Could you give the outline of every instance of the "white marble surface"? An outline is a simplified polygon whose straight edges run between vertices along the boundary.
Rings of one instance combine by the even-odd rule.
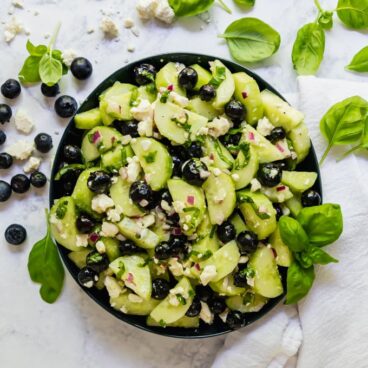
[[[28,254],[33,243],[44,235],[45,230],[43,210],[47,205],[48,188],[21,195],[15,195],[5,204],[0,204],[0,358],[0,366],[9,368],[38,367],[114,367],[209,367],[224,337],[198,341],[181,341],[148,334],[122,323],[106,313],[83,293],[67,274],[64,290],[58,302],[53,305],[47,305],[38,297],[38,287],[29,280],[26,266]],[[233,20],[245,15],[259,17],[278,29],[282,38],[282,45],[277,56],[252,68],[282,92],[297,92],[296,77],[292,69],[290,54],[296,31],[303,23],[313,20],[315,16],[312,0],[258,0],[255,9],[249,13],[242,13],[228,0],[234,10],[233,15],[228,15],[216,6],[211,12],[209,25],[199,18],[182,20],[170,27],[154,22],[143,24],[137,20],[140,36],[136,37],[128,30],[122,28],[122,19],[127,16],[136,17],[133,0],[25,0],[25,9],[15,9],[15,14],[31,32],[30,38],[35,43],[43,43],[45,33],[51,33],[58,19],[63,22],[57,45],[59,49],[72,48],[95,62],[93,78],[84,83],[78,83],[69,76],[63,79],[61,84],[62,92],[77,96],[80,101],[103,79],[126,62],[162,52],[181,51],[201,52],[230,58],[226,45],[216,37]],[[344,68],[354,53],[366,44],[366,34],[346,30],[337,19],[335,28],[327,34],[326,56],[318,75],[324,77],[362,80],[366,77],[345,72]],[[23,90],[22,96],[12,103],[14,110],[20,107],[25,108],[36,123],[36,129],[26,138],[15,132],[14,122],[5,127],[9,144],[17,139],[33,139],[36,132],[46,131],[53,135],[55,148],[67,121],[55,117],[51,102],[43,99],[38,86]],[[25,48],[26,35],[20,35],[9,45],[0,39],[0,82],[16,76],[26,55]],[[23,246],[16,248],[9,246],[2,237],[6,227],[13,222],[24,224],[28,231],[28,238]],[[120,28],[120,36],[118,40],[109,41],[104,39],[98,27],[102,17],[101,10],[111,11]],[[0,21],[6,21],[11,17],[8,13],[11,0],[1,0]],[[0,172],[1,179],[9,180],[11,176],[22,170],[22,165],[17,164],[6,173]],[[45,156],[41,170],[49,174],[51,153]],[[126,48],[130,42],[136,46],[135,53],[129,53]],[[94,33],[86,34],[89,27],[96,28]],[[336,1],[327,0],[323,3],[334,5]],[[0,25],[0,38],[4,24]],[[37,9],[40,15],[33,15]]]

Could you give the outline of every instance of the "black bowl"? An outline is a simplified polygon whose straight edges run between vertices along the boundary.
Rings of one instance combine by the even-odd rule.
[[[118,81],[135,84],[133,70],[136,65],[143,63],[149,63],[154,65],[158,69],[170,61],[183,63],[187,65],[197,63],[208,68],[208,62],[217,59],[221,60],[232,72],[239,72],[244,71],[253,77],[257,82],[261,90],[268,89],[283,98],[274,88],[261,78],[244,67],[229,61],[211,56],[195,54],[181,53],[172,53],[149,57],[135,62],[125,66],[114,73],[100,84],[89,96],[80,107],[78,112],[83,112],[98,106],[99,101],[98,96],[116,81]],[[212,325],[208,325],[201,322],[200,328],[194,329],[150,327],[146,325],[145,317],[126,315],[113,309],[110,305],[108,295],[105,289],[101,291],[95,288],[89,289],[83,288],[84,292],[88,295],[107,311],[121,320],[146,331],[172,337],[183,338],[204,338],[224,334],[232,331],[218,317]],[[63,156],[62,149],[67,144],[76,144],[80,147],[83,131],[76,129],[72,119],[66,128],[57,151],[52,171],[52,178],[54,178],[60,166]],[[284,294],[278,297],[270,300],[261,311],[247,314],[247,326],[264,316],[284,298]],[[314,149],[312,147],[308,156],[297,168],[299,170],[314,171],[319,174],[319,168]],[[78,269],[67,255],[69,251],[58,244],[58,248],[64,263],[72,276],[79,285],[77,279]],[[52,179],[50,187],[50,206],[53,204],[54,200],[64,195],[60,183]],[[322,194],[320,174],[313,189]],[[286,279],[286,269],[280,268],[283,282],[285,289]]]

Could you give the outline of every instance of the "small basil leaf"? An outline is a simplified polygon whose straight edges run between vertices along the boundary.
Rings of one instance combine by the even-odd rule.
[[[286,304],[294,304],[301,300],[309,291],[313,284],[315,277],[314,267],[312,266],[306,269],[300,266],[298,262],[294,260],[288,269],[287,276],[287,287]]]
[[[307,252],[302,252],[298,253],[294,253],[294,255],[297,261],[299,262],[300,266],[307,269],[311,267],[314,263],[310,256],[309,256]]]
[[[25,61],[18,75],[19,80],[23,83],[35,83],[40,81],[39,66],[39,62],[40,64],[41,57],[37,56],[29,56]]]
[[[44,45],[40,45],[36,46],[32,44],[30,40],[28,40],[26,46],[27,50],[31,56],[41,56],[47,52],[47,47]]]
[[[218,36],[226,39],[229,48],[233,58],[238,61],[244,63],[252,63],[266,59],[272,56],[279,48],[281,41],[279,33],[269,25],[256,18],[242,18],[230,24],[225,31],[225,33]]]
[[[202,13],[210,9],[214,3],[214,0],[169,0],[169,5],[174,11],[175,15],[179,17],[194,16]]]
[[[308,237],[305,231],[298,221],[290,217],[286,216],[282,216],[279,221],[279,228],[281,237],[283,242],[288,246],[291,251],[296,252],[300,252],[307,248],[309,243]]]
[[[308,234],[310,245],[321,247],[332,243],[339,238],[343,230],[343,219],[341,209],[338,204],[322,204],[324,205],[303,208],[299,213],[297,217],[297,220]]]
[[[311,261],[315,264],[325,265],[331,263],[338,263],[338,261],[320,248],[318,247],[309,247],[307,251],[305,252],[307,256],[311,259]]]
[[[62,64],[63,69],[62,74],[64,75],[68,73],[69,68],[64,64],[62,56],[62,52],[59,50],[53,50],[52,53],[53,58],[54,58],[60,61]]]
[[[235,3],[243,8],[248,9],[253,8],[255,4],[255,0],[234,0]]]
[[[328,30],[332,29],[333,25],[333,14],[335,14],[331,11],[324,11],[320,13],[317,20],[319,25],[324,29]]]
[[[62,64],[59,60],[55,59],[48,53],[44,54],[40,61],[39,68],[39,72],[42,82],[49,86],[51,86],[57,83],[58,83],[62,76],[63,70]]]
[[[293,46],[292,55],[292,60],[294,68],[299,75],[314,75],[318,70],[323,58],[325,47],[325,36],[323,28],[318,24],[314,23],[310,23],[305,25],[298,31],[296,39]]]
[[[347,70],[359,72],[368,72],[368,46],[366,46],[357,53],[346,67]]]
[[[337,11],[338,16],[343,23],[349,27],[356,29],[368,29],[368,0],[338,0]]]

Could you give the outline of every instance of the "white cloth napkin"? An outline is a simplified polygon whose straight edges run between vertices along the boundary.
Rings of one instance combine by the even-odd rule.
[[[368,316],[366,312],[368,308],[368,227],[366,222],[368,217],[368,155],[363,153],[353,155],[338,163],[334,162],[343,150],[333,149],[321,170],[323,185],[324,202],[333,202],[341,204],[344,217],[344,232],[340,240],[326,250],[338,259],[340,263],[317,268],[315,285],[305,300],[299,304],[299,321],[295,307],[278,306],[272,313],[249,328],[228,335],[223,346],[214,361],[213,368],[231,367],[236,368],[280,368],[285,367],[312,368],[344,368],[348,367],[361,368],[368,366]],[[327,145],[319,130],[319,121],[326,111],[335,103],[350,96],[360,95],[368,100],[368,84],[333,80],[320,79],[313,77],[300,77],[298,81],[299,89],[299,106],[306,116],[306,121],[319,159]],[[303,338],[303,343],[297,359],[297,353]]]

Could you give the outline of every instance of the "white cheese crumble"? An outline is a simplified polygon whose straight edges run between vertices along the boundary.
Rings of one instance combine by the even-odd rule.
[[[107,211],[107,217],[108,221],[115,222],[119,222],[121,218],[121,212],[120,208],[112,208]]]
[[[129,29],[133,27],[134,27],[135,24],[133,19],[128,17],[123,20],[123,24],[124,28]]]
[[[155,216],[152,214],[150,214],[143,217],[136,221],[142,228],[147,228],[155,223]]]
[[[27,113],[23,109],[19,109],[15,115],[15,116],[14,120],[16,129],[20,132],[25,134],[29,134],[32,130],[34,126],[34,124],[32,120]]]
[[[152,122],[154,114],[154,109],[152,105],[149,100],[145,99],[142,99],[139,104],[138,106],[131,108],[131,112],[133,116],[134,119],[140,121],[151,120]]]
[[[108,222],[104,221],[102,224],[100,235],[107,237],[114,237],[119,233],[119,229],[118,228],[115,224]]]
[[[228,312],[229,314],[229,310],[227,307],[220,315],[219,313],[219,318],[225,323],[226,323]]]
[[[75,50],[71,49],[67,49],[62,52],[62,60],[65,65],[69,67],[70,67],[74,59],[78,57],[78,53]]]
[[[175,307],[179,306],[180,303],[179,300],[176,295],[170,294],[169,297],[168,302],[169,300],[169,304]]]
[[[114,203],[112,199],[108,196],[105,194],[100,194],[96,196],[92,199],[91,209],[98,213],[102,213],[106,212],[106,210],[112,207],[114,207]]]
[[[146,136],[147,137],[152,137],[153,133],[153,121],[151,120],[145,120],[138,123],[138,134],[142,137]]]
[[[155,18],[165,23],[170,24],[172,23],[175,17],[175,14],[173,10],[170,6],[167,0],[139,0],[136,6],[137,11],[139,16],[142,20],[149,20]]]
[[[261,134],[263,136],[268,136],[274,128],[274,127],[270,122],[267,117],[264,117],[258,121],[257,130],[257,132]]]
[[[128,161],[128,165],[126,168],[127,181],[130,183],[131,183],[135,182],[138,178],[141,170],[141,167],[138,159],[137,156],[132,157],[134,158],[128,158],[127,161]]]
[[[24,5],[23,1],[19,0],[12,0],[12,5],[17,8],[22,9],[24,8]]]
[[[33,152],[34,150],[34,144],[35,143],[22,140],[20,140],[15,143],[14,144],[7,148],[6,152],[15,158],[19,160],[25,160],[29,158]]]
[[[180,264],[176,258],[171,258],[168,263],[169,265],[169,269],[174,276],[179,276],[183,275],[183,267],[181,263]]]
[[[97,241],[95,247],[96,245],[96,251],[97,249],[98,253],[102,254],[106,252],[106,247],[103,241],[102,240],[98,240],[100,241]]]
[[[104,284],[107,290],[110,297],[113,298],[118,298],[122,291],[122,287],[121,286],[116,279],[110,276],[106,276],[105,281],[104,279]]]
[[[4,30],[4,37],[6,42],[9,43],[19,34],[25,33],[25,30],[23,25],[16,17],[12,17],[9,22],[5,25]]]
[[[31,156],[23,168],[23,170],[25,173],[29,173],[37,170],[39,167],[41,163],[41,159],[36,157]]]
[[[176,213],[180,213],[184,211],[185,206],[184,202],[180,201],[174,201],[173,204],[174,209]]]
[[[262,187],[260,182],[255,178],[253,178],[250,183],[251,185],[251,192],[255,192],[261,189],[261,187]]]
[[[216,138],[217,138],[227,133],[230,128],[231,128],[231,124],[228,119],[224,118],[225,117],[221,117],[219,118],[215,118],[212,122],[208,123],[207,128],[208,126],[208,134]]]
[[[149,20],[153,18],[154,18],[156,6],[157,6],[157,0],[138,0],[136,7],[139,17],[143,20]]]
[[[171,92],[169,96],[169,100],[173,102],[181,107],[185,107],[188,106],[189,102],[189,100],[188,98],[177,93],[173,91],[174,92]]]
[[[250,257],[245,256],[241,256],[239,259],[239,263],[238,261],[239,264],[244,264],[248,262],[249,258]]]
[[[77,235],[76,236],[76,246],[79,247],[87,247],[88,245],[88,234],[79,234]]]
[[[217,276],[217,273],[216,266],[212,265],[209,265],[205,266],[200,276],[200,279],[203,285],[205,286]]]
[[[133,303],[142,303],[143,301],[143,299],[139,296],[135,294],[129,294],[128,297],[129,301],[131,301]]]
[[[131,43],[129,43],[127,47],[127,51],[130,52],[134,52],[135,50],[135,46]]]
[[[119,30],[117,24],[109,17],[103,17],[100,23],[100,28],[104,34],[105,37],[110,39],[117,38],[119,34]]]
[[[240,177],[238,174],[235,173],[231,175],[232,179],[235,181],[239,181]]]
[[[214,316],[211,312],[207,304],[207,303],[201,301],[201,309],[199,317],[206,323],[208,324],[212,324],[213,322]]]

